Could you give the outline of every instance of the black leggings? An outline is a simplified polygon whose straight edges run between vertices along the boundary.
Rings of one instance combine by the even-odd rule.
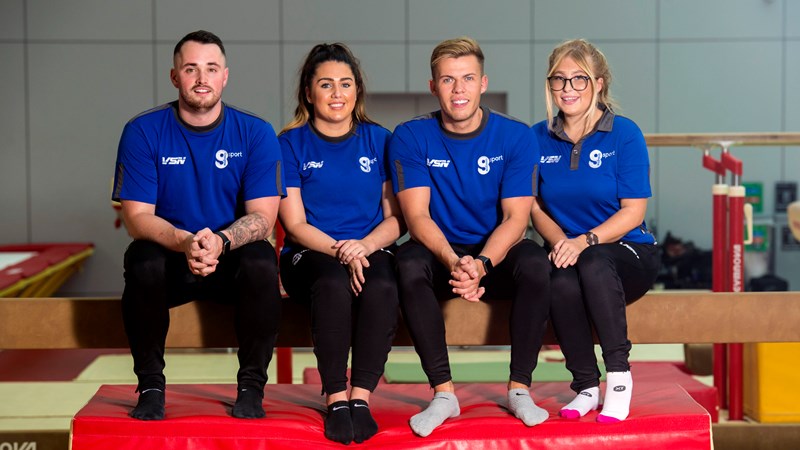
[[[607,372],[622,372],[630,370],[628,360],[631,344],[627,337],[626,306],[641,298],[651,287],[657,275],[661,263],[657,245],[618,242],[587,247],[580,255],[575,266],[552,270],[551,283],[553,297],[550,314],[555,333],[566,359],[566,366],[573,376],[571,387],[575,392],[599,385],[600,374],[595,356],[592,329],[593,323],[600,343]]]
[[[220,258],[216,271],[206,277],[195,276],[190,272],[184,253],[170,251],[152,241],[136,240],[130,244],[125,254],[124,265],[125,288],[122,297],[122,308],[124,324],[134,362],[134,371],[138,378],[138,391],[152,388],[165,389],[165,378],[163,374],[165,342],[169,325],[169,308],[197,300],[213,299],[235,304],[235,327],[239,346],[238,357],[240,367],[237,376],[238,386],[262,390],[267,381],[267,368],[273,353],[280,317],[280,294],[278,284],[277,259],[273,248],[268,241],[257,241],[241,247]]]
[[[399,303],[394,265],[394,256],[386,250],[378,250],[368,257],[370,267],[364,269],[365,282],[362,286],[362,291],[357,297],[351,290],[348,269],[335,258],[312,250],[303,249],[286,252],[281,257],[281,278],[285,289],[293,301],[311,302],[312,315],[312,338],[324,392],[331,394],[346,390],[348,354],[352,343],[352,356],[351,385],[371,391],[375,389],[383,373],[397,325]]]
[[[494,270],[480,282],[487,289],[481,301],[493,301],[488,299],[513,300],[510,319],[511,349],[510,380],[530,386],[532,373],[535,368],[547,319],[550,299],[550,275],[551,267],[544,249],[531,240],[524,240],[511,248],[503,261],[495,266]],[[412,240],[399,247],[397,258],[402,312],[429,383],[433,387],[451,380],[444,321],[439,301],[465,301],[459,298],[453,299],[452,287],[447,282],[452,278],[449,272],[426,247]],[[459,256],[469,255],[476,256],[482,248],[481,244],[465,246],[450,244]]]

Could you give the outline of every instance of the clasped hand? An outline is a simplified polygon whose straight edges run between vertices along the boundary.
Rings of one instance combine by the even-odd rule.
[[[586,248],[586,244],[582,241],[583,235],[577,238],[567,239],[562,239],[555,244],[548,256],[549,258],[556,268],[564,268],[572,266],[576,263],[581,252]]]
[[[350,277],[350,282],[351,288],[355,295],[360,295],[365,281],[364,268],[368,268],[370,264],[367,258],[372,252],[363,240],[350,239],[337,241],[334,245],[334,249],[336,249],[336,256],[342,264],[347,266]]]
[[[451,290],[465,300],[477,303],[485,292],[485,288],[479,285],[482,277],[485,276],[485,272],[472,256],[467,255],[462,257],[455,263],[451,269],[451,279],[448,283],[454,288]]]
[[[208,228],[204,228],[193,235],[189,234],[183,242],[182,245],[191,273],[205,277],[209,275],[215,271],[218,263],[218,258],[222,252],[221,239],[217,236]]]

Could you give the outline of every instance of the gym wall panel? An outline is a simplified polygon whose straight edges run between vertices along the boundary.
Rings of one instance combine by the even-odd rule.
[[[594,2],[582,0],[561,0],[556,2],[545,0],[534,0],[533,33],[535,39],[557,42],[569,39],[584,38],[591,40],[651,40],[656,38],[656,2],[633,0],[605,0],[601,2]]]
[[[663,240],[668,232],[685,240],[692,240],[699,248],[710,249],[712,244],[712,200],[711,187],[714,182],[714,175],[701,167],[702,152],[696,148],[674,147],[658,149],[657,160],[658,179],[651,181],[656,192],[657,203],[654,211],[648,211],[648,219],[655,213],[658,220],[658,237]]]
[[[430,59],[431,53],[438,42],[433,42],[422,44],[409,44],[408,49],[409,58],[408,67],[409,78],[408,89],[409,92],[421,93],[430,92],[429,85],[431,78]]]
[[[366,86],[367,92],[383,92],[390,93],[403,92],[405,89],[407,76],[406,71],[406,46],[402,43],[367,43],[355,42],[348,45],[360,62],[366,78]],[[288,80],[292,89],[296,86],[297,70],[295,67],[294,77]],[[306,48],[306,53],[313,46],[309,44]]]
[[[178,99],[178,92],[171,81],[171,75],[170,71],[173,66],[173,53],[175,44],[182,35],[173,39],[176,42],[166,42],[155,45],[155,58],[153,63],[155,70],[152,75],[154,77],[155,93],[155,98],[151,106],[158,105]],[[228,57],[228,63],[235,65],[234,61],[231,61]],[[140,73],[145,76],[144,69]],[[223,92],[223,99],[227,97]],[[228,46],[226,43],[226,52]]]
[[[787,28],[786,31],[786,36],[792,38],[800,38],[800,2],[792,0],[784,0],[786,3],[786,12],[784,20]]]
[[[507,114],[512,116],[530,125],[530,112],[529,105],[531,94],[531,60],[525,56],[530,55],[530,44],[512,44],[508,43],[498,44],[489,42],[481,45],[485,55],[485,72],[488,77],[488,88],[487,93],[507,93]]]
[[[152,2],[116,0],[76,0],[64,1],[38,0],[27,0],[28,38],[35,40],[86,40],[93,41],[116,40],[131,40],[150,39],[152,35]]]
[[[280,0],[249,1],[233,0],[222,2],[214,0],[172,0],[168,1],[156,1],[156,39],[172,42],[172,47],[185,34],[200,29],[208,30],[218,35],[223,41],[227,49],[229,43],[238,40],[278,41],[280,37]]]
[[[24,38],[23,19],[23,0],[0,0],[0,39],[18,39],[20,40]]]
[[[549,56],[556,44],[551,42],[541,43],[537,41],[532,47],[532,60],[531,93],[532,91],[531,100],[531,116],[530,120],[532,124],[546,119],[546,100],[544,86],[548,68],[548,60]]]
[[[656,131],[656,121],[657,99],[654,93],[657,89],[657,78],[656,67],[657,61],[656,44],[649,42],[642,43],[634,42],[610,42],[597,44],[605,55],[609,63],[612,75],[611,90],[612,95],[618,102],[620,106],[620,114],[628,117],[635,121],[644,133],[651,133]]]
[[[0,110],[0,152],[2,163],[0,167],[0,206],[0,244],[10,244],[26,241],[29,226],[27,201],[28,197],[28,187],[27,183],[28,169],[25,133],[25,112],[23,48],[23,44],[0,44],[0,54],[6,66],[5,70],[0,71],[0,86],[15,87],[4,92],[5,107]]]
[[[298,74],[303,60],[312,46],[312,44],[289,44],[287,43],[282,46],[283,50],[281,67],[283,80],[282,84],[283,88],[282,96],[283,102],[283,117],[280,124],[275,127],[279,129],[293,117],[294,109],[296,105],[295,97],[298,83]]]
[[[465,35],[475,38],[483,47],[484,41],[509,41],[530,40],[531,1],[527,0],[511,0],[499,2],[488,2],[480,0],[467,0],[455,2],[449,1],[409,0],[409,38],[412,42],[425,41],[434,41],[434,45],[443,40]]]
[[[660,7],[659,24],[661,39],[707,39],[712,40],[729,39],[780,38],[782,31],[783,0],[729,0],[707,1],[684,0],[659,1]]]
[[[282,118],[281,103],[280,64],[280,47],[276,44],[263,44],[255,45],[234,43],[226,45],[229,67],[229,80],[223,94],[223,100],[243,109],[256,113],[279,129]],[[178,97],[178,90],[172,87],[172,101]]]
[[[779,131],[781,126],[781,104],[783,94],[778,76],[769,75],[775,82],[763,82],[765,74],[779,74],[782,63],[780,42],[693,42],[689,43],[661,43],[659,67],[659,131],[666,133],[709,132],[730,132]]]
[[[783,106],[785,109],[785,131],[800,132],[800,84],[797,83],[800,79],[800,41],[788,41],[786,45],[785,61],[786,65],[783,75],[784,85],[781,91],[783,95]],[[774,74],[778,76],[775,70],[765,71],[765,74]],[[800,145],[794,149],[800,152]],[[792,176],[800,178],[796,173]]]
[[[392,132],[396,125],[406,121],[417,115],[419,100],[418,95],[404,94],[378,94],[376,95],[368,94],[367,99],[367,112],[371,118]]]
[[[97,244],[96,252],[88,261],[86,270],[76,275],[69,286],[85,295],[119,292],[121,287],[122,251],[129,240],[124,231],[113,228],[115,215],[110,206],[111,186],[119,138],[124,124],[137,113],[151,107],[152,77],[152,50],[150,44],[30,44],[30,121],[32,242],[65,241],[89,241]]]
[[[354,41],[363,42],[388,42],[405,41],[405,1],[378,2],[367,0],[337,0],[333,2],[328,0],[293,0],[283,2],[283,40],[297,42],[339,41],[348,42]]]

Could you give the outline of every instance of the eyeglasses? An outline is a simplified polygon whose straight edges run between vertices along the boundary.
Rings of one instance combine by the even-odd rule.
[[[590,77],[581,75],[570,78],[565,78],[561,76],[552,76],[547,78],[551,90],[556,91],[561,91],[565,89],[567,82],[569,82],[572,88],[576,91],[582,91],[588,88]]]

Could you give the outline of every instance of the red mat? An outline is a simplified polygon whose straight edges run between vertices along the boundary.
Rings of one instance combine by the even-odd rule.
[[[634,378],[634,396],[638,395],[637,389],[640,382],[669,383],[675,383],[679,385],[698,403],[710,414],[713,423],[718,423],[719,407],[717,399],[717,387],[709,386],[697,380],[679,367],[682,363],[677,364],[672,362],[633,362],[632,367]],[[303,382],[307,384],[321,384],[321,379],[317,368],[310,367],[303,370]],[[383,376],[380,381],[381,385],[386,384],[386,380]],[[536,378],[536,372],[534,371],[534,382]],[[348,379],[350,374],[348,369]]]
[[[550,411],[550,418],[539,426],[528,428],[506,410],[506,387],[501,384],[472,384],[456,385],[462,414],[446,422],[425,439],[413,435],[407,423],[410,416],[422,410],[433,395],[425,384],[382,384],[372,397],[371,408],[379,427],[379,434],[357,447],[388,449],[538,449],[584,447],[594,449],[615,449],[670,448],[687,450],[711,448],[711,426],[709,414],[675,383],[636,383],[631,416],[627,421],[606,425],[595,423],[596,411],[577,421],[559,418],[555,412],[573,396],[566,383],[542,383],[534,386],[533,393],[538,404]],[[264,404],[268,418],[256,420],[235,419],[229,416],[235,393],[234,385],[169,385],[165,420],[154,422],[137,421],[126,416],[137,400],[132,385],[104,385],[73,420],[71,438],[72,450],[129,449],[229,449],[234,450],[343,448],[341,444],[326,440],[323,435],[323,399],[315,385],[268,385]]]

